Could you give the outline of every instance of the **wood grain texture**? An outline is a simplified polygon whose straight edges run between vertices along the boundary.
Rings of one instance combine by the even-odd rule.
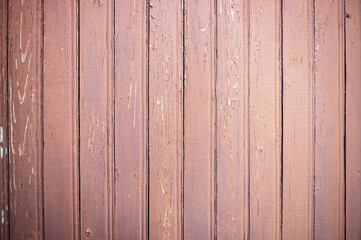
[[[346,0],[346,12],[348,16],[346,19],[346,74],[346,204],[346,239],[361,239],[361,127],[360,129],[361,121],[361,41],[361,1],[353,0]]]
[[[114,238],[118,239],[122,238],[127,239],[147,239],[147,176],[147,111],[147,68],[147,2],[142,0],[134,1],[115,1],[115,210],[114,214],[115,221]]]
[[[113,36],[114,32],[113,25],[113,12],[114,10],[113,1],[94,1],[80,0],[80,18],[80,120],[80,197],[81,239],[112,239],[113,229],[113,168],[114,159],[113,154],[114,150],[113,137],[114,132],[113,111],[114,103],[113,98],[114,72],[113,65],[114,47]]]
[[[196,0],[189,0],[184,4],[185,17],[184,62],[185,62],[184,85],[185,96],[184,97],[184,159],[184,164],[185,168],[184,177],[184,239],[213,239],[215,234],[215,223],[214,204],[215,194],[214,178],[215,124],[215,113],[216,109],[215,94],[215,15],[214,10],[215,4],[213,0],[198,1]]]
[[[250,239],[279,239],[281,230],[281,195],[280,191],[281,175],[281,81],[281,31],[280,27],[281,11],[281,1],[270,1],[256,0],[250,2],[250,98],[249,102],[250,106]]]
[[[10,239],[43,239],[43,224],[42,165],[43,159],[42,152],[42,108],[41,104],[42,98],[42,73],[43,69],[42,60],[43,37],[42,26],[43,23],[42,14],[43,7],[41,1],[16,1],[10,0],[9,5],[9,46],[8,70],[9,84],[9,114],[10,121],[9,125],[10,129],[9,139],[10,143],[9,151],[10,157]]]
[[[0,239],[6,240],[9,239],[9,188],[8,165],[8,111],[8,85],[7,68],[8,46],[7,41],[8,37],[7,33],[8,29],[7,21],[8,17],[8,11],[7,1],[1,1],[0,4],[0,71],[0,82],[1,80],[0,89],[0,210],[1,214],[0,231]]]
[[[149,160],[150,164],[149,201],[149,239],[182,239],[182,205],[181,201],[182,193],[183,139],[183,30],[183,12],[181,0],[171,1],[152,0],[150,3],[150,20],[149,25],[150,36],[149,43]]]
[[[314,23],[313,6],[313,1],[300,1],[284,0],[283,5],[283,121],[283,212],[283,239],[312,239],[313,235],[313,182],[314,176],[313,171],[314,167],[313,162],[314,150],[313,99],[313,66],[314,60],[313,56],[314,36],[313,27]]]
[[[55,0],[57,1],[44,1],[44,33],[46,37],[44,40],[44,91],[44,155],[44,179],[44,227],[45,231],[44,235],[44,239],[77,239],[79,234],[78,232],[79,212],[78,201],[79,197],[78,192],[78,82],[78,73],[77,66],[78,62],[77,33],[77,2],[69,0],[67,2]]]
[[[217,75],[216,79],[217,109],[217,199],[217,238],[222,239],[249,239],[249,233],[249,120],[249,67],[249,3],[245,1],[222,0],[217,2]]]
[[[315,107],[315,217],[315,239],[344,239],[344,125],[344,1],[319,0],[321,1],[315,1]]]

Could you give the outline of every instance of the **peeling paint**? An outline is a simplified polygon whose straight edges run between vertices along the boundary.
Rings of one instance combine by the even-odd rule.
[[[19,144],[18,148],[19,156],[22,156],[25,152],[25,147],[26,139],[28,124],[29,120],[29,116],[28,114],[25,127],[24,134],[23,142],[20,144]]]
[[[201,32],[205,32],[208,28],[210,22],[209,19],[205,27],[201,28],[200,30]]]
[[[129,87],[128,102],[128,110],[130,108],[130,104],[132,93],[132,82]]]
[[[137,85],[135,85],[134,94],[134,107],[133,122],[133,127],[135,127],[136,113],[136,101],[137,89]]]
[[[20,104],[23,104],[25,99],[27,86],[28,85],[29,69],[30,71],[31,57],[32,55],[30,54],[28,65],[27,73],[26,75],[24,88],[23,93],[21,96],[20,89],[18,91],[18,97]]]

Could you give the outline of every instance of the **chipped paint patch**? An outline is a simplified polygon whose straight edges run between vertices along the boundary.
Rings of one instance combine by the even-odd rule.
[[[3,127],[0,127],[0,143],[4,142],[3,141]]]
[[[132,82],[129,87],[128,102],[128,110],[130,107],[130,105],[132,93]]]
[[[232,6],[231,10],[232,22],[234,19],[235,11]]]
[[[25,147],[27,132],[28,124],[29,120],[29,116],[28,114],[25,127],[24,134],[23,142],[20,145],[19,143],[18,150],[19,156],[20,156],[24,155],[25,151]]]
[[[0,146],[0,156],[2,160],[3,157],[3,147]]]
[[[2,210],[2,215],[1,213],[2,217],[2,220],[1,221],[3,225],[5,223],[4,210]]]
[[[200,30],[201,32],[205,32],[208,28],[210,22],[209,19],[205,27],[201,28]]]

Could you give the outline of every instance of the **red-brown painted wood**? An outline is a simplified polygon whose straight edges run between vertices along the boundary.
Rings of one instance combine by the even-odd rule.
[[[9,239],[243,239],[360,239],[361,203],[359,105],[361,100],[360,63],[360,2],[350,0],[264,1],[232,0],[120,1],[103,0],[87,1],[41,1],[5,0],[0,2],[0,139],[0,239]]]
[[[217,2],[217,75],[216,79],[217,97],[217,188],[217,237],[220,239],[249,239],[249,140],[249,53],[248,49],[249,43],[249,3],[244,1],[223,0]]]
[[[1,219],[0,226],[0,238],[5,240],[9,239],[9,189],[8,164],[8,103],[7,68],[7,58],[8,54],[7,37],[7,32],[8,28],[7,21],[8,14],[7,11],[8,9],[6,1],[0,1],[0,50],[1,54],[0,59],[0,82],[1,80],[0,89],[0,175],[1,173],[0,182],[0,215]]]
[[[9,94],[9,125],[10,131],[9,135],[10,189],[10,239],[43,239],[43,209],[42,178],[43,174],[42,137],[42,78],[43,65],[42,56],[43,41],[42,24],[42,1],[14,1],[12,0],[8,2],[9,13],[9,43],[8,72]]]
[[[344,67],[344,1],[340,1],[322,0],[323,1],[315,1],[315,51],[314,55],[315,67],[315,179],[315,239],[344,239]]]
[[[313,6],[312,0],[306,1],[301,1],[283,0],[283,224],[282,235],[283,239],[313,239],[313,213],[314,207],[313,203],[314,155],[314,115],[313,110],[314,94],[314,36],[313,27],[314,23]]]
[[[115,177],[115,183],[114,238],[118,239],[122,238],[127,239],[147,239],[147,176],[147,91],[147,27],[146,23],[147,19],[147,2],[142,0],[134,1],[115,1]]]
[[[250,103],[249,112],[250,122],[250,239],[279,239],[281,231],[281,139],[282,132],[281,125],[281,26],[281,1],[268,1],[256,0],[250,2],[250,68],[249,72],[250,82]]]
[[[346,11],[347,15],[345,20],[346,36],[346,40],[345,44],[346,50],[346,203],[345,201],[346,207],[346,239],[361,239],[361,127],[360,129],[361,121],[361,36],[361,1],[353,0],[346,0]]]
[[[44,41],[44,87],[43,91],[44,95],[43,107],[44,111],[44,161],[44,238],[47,239],[77,239],[79,234],[78,232],[79,212],[78,201],[79,197],[78,192],[78,73],[77,66],[78,62],[77,13],[77,1],[55,1],[44,1],[44,33],[46,37]]]
[[[214,10],[215,4],[213,0],[198,1],[194,0],[189,0],[184,3],[185,13],[184,25],[185,33],[184,46],[185,50],[184,57],[185,66],[184,75],[184,90],[185,94],[184,99],[184,165],[185,169],[184,176],[184,239],[213,239],[215,234],[215,214],[214,210],[215,198],[214,171],[215,151],[215,113],[216,109],[215,94],[215,14]]]
[[[150,0],[150,19],[149,62],[149,154],[150,180],[149,184],[150,188],[149,193],[149,239],[182,239],[182,202],[181,204],[182,190],[183,148],[183,63],[183,13],[182,0],[172,1]]]
[[[79,5],[80,23],[80,87],[80,197],[80,208],[81,230],[80,234],[82,239],[112,239],[113,235],[113,178],[114,156],[113,130],[114,124],[113,120],[114,110],[113,90],[114,80],[114,68],[113,64],[114,60],[114,47],[113,37],[114,33],[113,24],[113,1],[93,1],[81,0]]]

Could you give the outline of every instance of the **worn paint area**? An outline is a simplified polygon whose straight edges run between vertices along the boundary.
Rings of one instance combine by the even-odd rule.
[[[83,239],[357,239],[361,239],[361,163],[361,121],[360,24],[361,2],[353,0],[296,1],[292,0],[148,0],[117,1],[107,0],[63,0],[41,1],[6,0],[0,3],[0,239]]]

